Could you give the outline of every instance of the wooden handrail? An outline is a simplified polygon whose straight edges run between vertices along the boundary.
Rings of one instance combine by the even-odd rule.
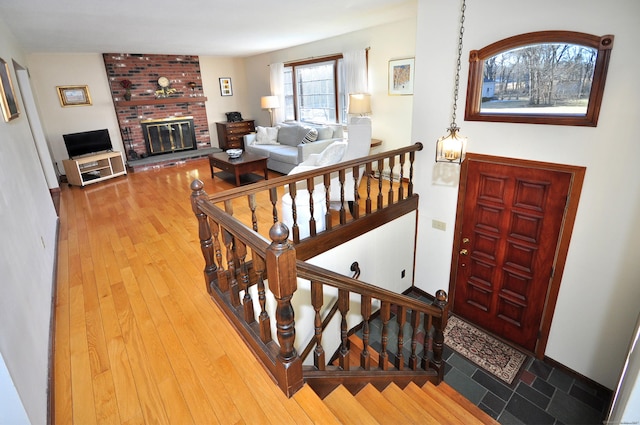
[[[333,383],[346,379],[380,381],[382,375],[376,376],[370,365],[369,346],[369,323],[373,299],[380,302],[383,327],[379,367],[388,372],[383,375],[396,376],[399,383],[409,379],[441,381],[444,373],[442,351],[448,311],[445,291],[438,291],[434,305],[363,282],[311,264],[297,257],[296,248],[288,239],[289,229],[277,220],[277,190],[285,185],[291,189],[299,181],[313,182],[315,177],[324,176],[325,188],[329,174],[367,166],[367,192],[369,191],[371,164],[377,164],[380,175],[387,161],[392,175],[396,155],[401,166],[398,189],[393,187],[394,177],[390,176],[386,204],[379,179],[377,209],[373,210],[367,193],[367,210],[362,217],[356,212],[348,224],[342,217],[339,225],[321,233],[311,232],[311,238],[300,243],[301,247],[314,238],[339,240],[353,238],[369,226],[373,228],[417,208],[417,197],[412,190],[414,152],[423,149],[420,143],[414,145],[307,172],[260,182],[211,196],[206,194],[203,183],[197,180],[192,183],[191,205],[197,220],[201,248],[205,261],[204,276],[208,292],[248,345],[287,396],[293,395],[302,385],[305,379],[312,381],[315,389],[323,387],[326,377]],[[295,349],[294,312],[292,304],[298,285],[298,278],[310,281],[315,317],[315,332],[314,373],[302,367],[302,361]],[[325,365],[322,335],[330,318],[320,321],[324,286],[337,288],[339,295],[335,306],[341,317],[339,359],[341,374],[335,374],[335,367]],[[364,338],[359,368],[352,369],[347,334],[347,320],[350,293],[361,297]],[[405,371],[405,359],[402,353],[402,332],[396,341],[388,341],[387,326],[391,318],[392,305],[398,313],[397,322],[402,327],[406,321],[405,314],[413,312],[409,324],[413,327],[411,356],[407,364],[411,370]],[[273,210],[274,223],[269,230],[269,239],[257,232],[256,197],[266,191]],[[233,200],[248,196],[252,223],[250,227],[233,216]],[[271,338],[270,319],[265,306],[268,291],[275,300],[275,338]],[[427,333],[433,324],[434,328],[433,339],[428,333],[425,337],[423,354],[417,356],[417,328],[422,325]],[[255,284],[258,288],[259,311],[254,311],[254,303],[250,291]],[[393,364],[388,361],[387,345],[399,349]],[[410,153],[408,181],[404,181],[405,156]],[[433,344],[433,357],[426,356]],[[307,255],[315,251],[307,249]]]

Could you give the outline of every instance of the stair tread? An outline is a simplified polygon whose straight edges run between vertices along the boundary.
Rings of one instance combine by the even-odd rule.
[[[475,417],[470,421],[463,421],[453,412],[456,410],[462,410],[459,405],[457,405],[449,399],[449,401],[443,404],[441,399],[434,397],[426,392],[416,384],[410,383],[403,391],[421,405],[426,407],[429,413],[440,423],[452,425],[467,425],[475,423]]]
[[[382,392],[383,396],[398,408],[406,416],[415,423],[426,424],[440,424],[440,422],[424,409],[423,409],[421,405],[412,399],[401,389],[396,384],[391,384]]]
[[[499,425],[499,423],[489,415],[474,404],[453,388],[445,382],[441,382],[438,386],[439,391],[446,395],[471,414],[481,423],[485,425]],[[423,388],[429,385],[429,382]]]
[[[329,408],[308,385],[304,385],[301,390],[300,390],[293,395],[293,399],[302,407],[305,412],[314,412],[314,420],[316,423],[329,424],[334,424],[338,425],[342,423],[333,413]]]
[[[326,397],[324,398],[324,402],[338,419],[341,423],[357,425],[364,424],[380,424],[367,410],[344,386],[340,385]]]
[[[393,404],[388,400],[374,387],[370,383],[354,396],[368,411],[382,423],[386,422],[380,418],[389,418],[393,423],[412,424],[418,424],[421,422],[413,422],[405,415]]]

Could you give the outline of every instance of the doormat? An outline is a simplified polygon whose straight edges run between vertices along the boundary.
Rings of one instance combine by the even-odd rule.
[[[450,316],[444,333],[446,345],[489,373],[509,385],[513,383],[528,356],[455,316]]]

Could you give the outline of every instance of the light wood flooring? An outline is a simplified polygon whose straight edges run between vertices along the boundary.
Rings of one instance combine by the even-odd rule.
[[[363,423],[359,419],[349,420],[346,413],[332,413],[331,403],[348,406],[338,398],[338,392],[325,404],[307,385],[289,400],[285,397],[236,334],[206,292],[202,274],[203,264],[197,233],[197,223],[190,206],[190,182],[197,177],[205,181],[205,190],[210,193],[233,187],[231,183],[211,179],[208,162],[205,158],[177,166],[131,174],[83,188],[62,186],[60,196],[60,225],[55,313],[55,338],[52,418],[55,424],[300,424]],[[397,423],[398,417],[388,416],[379,423]]]

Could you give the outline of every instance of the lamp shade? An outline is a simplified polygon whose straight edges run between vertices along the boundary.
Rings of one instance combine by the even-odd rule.
[[[349,103],[348,114],[358,114],[362,115],[371,113],[371,104],[370,99],[371,95],[364,93],[358,93],[354,94],[349,94]]]
[[[278,108],[279,106],[279,101],[278,96],[264,96],[262,97],[261,98],[261,108],[264,109],[269,109]]]

